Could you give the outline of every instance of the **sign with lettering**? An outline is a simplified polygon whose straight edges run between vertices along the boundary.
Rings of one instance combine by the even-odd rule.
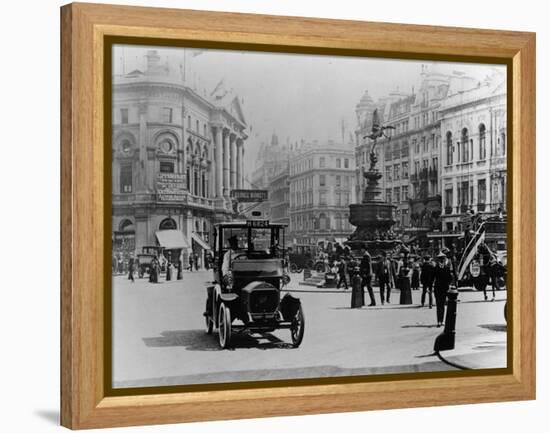
[[[168,202],[182,202],[186,201],[185,176],[181,174],[169,173],[159,173],[157,179],[157,196],[159,201]]]
[[[269,226],[269,221],[267,220],[248,220],[247,222],[247,226],[253,228],[268,228]]]
[[[235,199],[238,202],[262,202],[268,200],[268,191],[266,190],[237,189],[236,189],[231,191],[231,198]]]

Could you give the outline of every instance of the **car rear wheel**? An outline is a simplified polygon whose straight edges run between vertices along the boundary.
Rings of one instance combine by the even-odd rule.
[[[229,347],[231,339],[231,314],[229,308],[222,302],[219,309],[218,322],[219,345],[223,350]]]
[[[292,343],[294,347],[299,347],[303,339],[305,327],[305,317],[303,313],[302,306],[300,305],[296,314],[292,322],[291,329],[290,327],[291,333]]]
[[[207,300],[206,302],[205,317],[206,333],[209,335],[213,333],[213,326],[214,328],[213,318],[211,314],[210,306],[209,305],[209,301]]]

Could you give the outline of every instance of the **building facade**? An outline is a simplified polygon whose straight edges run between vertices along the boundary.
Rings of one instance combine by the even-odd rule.
[[[299,250],[305,248],[317,246],[320,242],[344,241],[352,233],[353,228],[349,222],[349,205],[356,202],[355,197],[355,154],[351,147],[347,148],[330,141],[324,145],[314,142],[299,147],[291,153],[289,168],[290,218],[290,236],[292,240],[292,246]]]
[[[144,71],[136,70],[124,75],[113,77],[112,134],[112,214],[113,250],[140,251],[142,246],[163,244],[159,232],[170,229],[172,238],[169,242],[179,244],[184,255],[193,251],[199,254],[208,248],[213,223],[231,218],[232,209],[230,196],[231,190],[241,188],[244,183],[244,165],[243,160],[247,126],[238,98],[229,92],[212,93],[209,97],[201,96],[183,82],[180,76],[172,74],[168,66],[161,64],[157,51],[151,50],[146,55],[147,65]]]
[[[443,198],[443,232],[449,234],[462,231],[471,211],[487,215],[506,214],[507,152],[506,80],[504,75],[496,72],[472,89],[452,94],[445,100],[440,109],[443,150],[442,184]]]
[[[418,90],[406,95],[395,92],[375,102],[365,91],[356,108],[358,126],[356,132],[357,191],[356,196],[359,201],[363,187],[362,173],[368,166],[368,154],[373,143],[364,139],[371,131],[372,113],[376,108],[383,124],[394,128],[387,131],[388,138],[378,139],[377,150],[385,201],[396,204],[396,224],[394,228],[406,240],[418,239],[425,244],[431,239],[460,236],[468,211],[486,213],[506,213],[506,89],[504,76],[496,72],[482,82],[460,72],[445,74],[438,71],[437,66],[427,67],[422,66]]]
[[[269,184],[268,193],[270,209],[270,221],[276,223],[289,225],[290,221],[290,188],[288,164],[278,174],[271,178],[271,180]],[[286,240],[288,244],[288,235]]]

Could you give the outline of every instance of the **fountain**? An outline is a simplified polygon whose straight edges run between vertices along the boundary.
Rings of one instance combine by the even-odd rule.
[[[403,243],[397,238],[392,228],[395,223],[394,214],[396,206],[382,200],[382,189],[379,184],[382,174],[377,167],[378,160],[375,150],[378,138],[384,137],[390,138],[383,132],[388,129],[395,129],[391,126],[382,126],[379,121],[377,108],[373,111],[372,133],[363,138],[370,138],[373,142],[369,155],[370,165],[368,171],[363,171],[363,175],[366,179],[367,183],[363,193],[363,198],[361,204],[351,204],[349,222],[357,228],[345,243],[354,251],[366,250],[373,256],[378,255],[383,251],[390,253]]]

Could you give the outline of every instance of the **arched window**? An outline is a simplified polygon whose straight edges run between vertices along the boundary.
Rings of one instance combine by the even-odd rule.
[[[168,217],[161,221],[159,225],[159,230],[176,230],[177,228],[177,224],[175,220],[170,217]]]
[[[453,149],[452,134],[449,130],[446,135],[446,165],[452,165],[453,163]]]
[[[124,232],[135,232],[134,225],[131,220],[127,219],[125,219],[121,221],[119,225],[119,231]]]
[[[469,160],[469,140],[468,129],[463,127],[461,135],[462,158],[462,162],[468,162]]]
[[[193,194],[195,195],[199,195],[199,186],[200,188],[199,180],[199,176],[197,171],[195,169],[194,174],[194,187]]]
[[[482,122],[479,126],[479,159],[482,160],[486,159],[486,128],[485,126]]]
[[[501,132],[500,137],[500,145],[499,152],[498,154],[502,156],[506,154],[506,136],[505,132]]]

